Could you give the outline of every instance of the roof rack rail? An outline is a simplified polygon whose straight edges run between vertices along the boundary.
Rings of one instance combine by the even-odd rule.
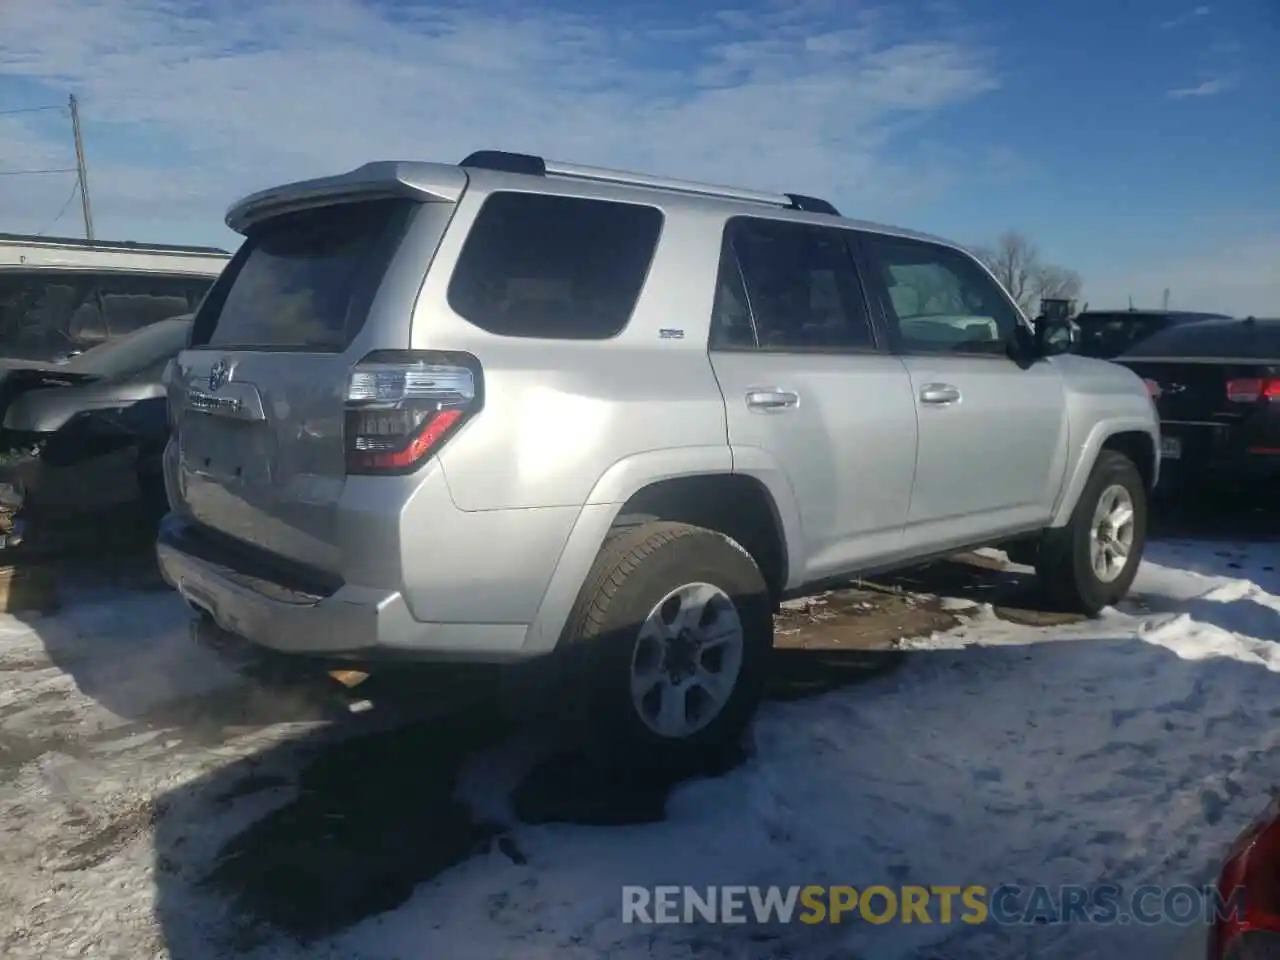
[[[743,188],[738,188],[544,159],[540,156],[493,150],[475,151],[460,162],[458,166],[535,176],[552,176],[665,190],[690,194],[759,203],[802,211],[838,215],[837,209],[825,200],[800,194],[774,193]]]
[[[789,193],[785,195],[790,201],[791,208],[805,212],[820,213],[835,216],[840,216],[838,209],[831,203],[823,199],[801,194]]]
[[[547,172],[546,162],[540,156],[493,150],[480,150],[472,153],[459,162],[458,166],[537,176],[545,176]]]
[[[148,252],[208,254],[230,255],[229,251],[218,247],[155,243],[140,241],[105,241],[53,236],[6,233],[0,233],[0,242],[53,246],[63,246],[97,250],[120,250]]]

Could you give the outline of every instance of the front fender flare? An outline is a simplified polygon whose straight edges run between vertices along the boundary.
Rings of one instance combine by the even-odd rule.
[[[1108,439],[1118,434],[1136,432],[1145,433],[1151,438],[1155,455],[1153,466],[1153,481],[1159,477],[1159,430],[1151,420],[1137,417],[1108,418],[1095,424],[1074,456],[1069,462],[1069,475],[1056,504],[1050,526],[1055,528],[1064,526],[1068,523],[1100,452]]]

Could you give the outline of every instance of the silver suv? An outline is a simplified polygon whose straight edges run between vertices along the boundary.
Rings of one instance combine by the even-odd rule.
[[[386,162],[254,194],[231,208],[226,222],[247,238],[199,310],[191,343],[167,374],[173,430],[164,465],[171,506],[157,545],[164,576],[210,623],[279,652],[366,663],[408,659],[561,664],[598,743],[619,756],[672,759],[735,740],[751,717],[762,689],[779,598],[854,574],[887,570],[984,544],[1019,542],[1057,598],[1094,613],[1126,594],[1145,543],[1146,499],[1159,468],[1158,423],[1142,381],[1121,366],[1057,352],[1045,324],[1030,324],[987,270],[958,246],[929,236],[845,219],[825,201],[652,177],[484,151],[457,164]]]

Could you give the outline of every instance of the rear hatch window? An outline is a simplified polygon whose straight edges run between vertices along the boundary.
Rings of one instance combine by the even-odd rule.
[[[209,345],[229,350],[282,350],[342,353],[365,325],[370,305],[403,236],[416,203],[389,199],[325,206],[272,218],[254,228],[199,310],[192,341],[193,346]]]
[[[1280,322],[1220,320],[1186,324],[1166,329],[1133,347],[1122,357],[1171,359],[1255,361],[1260,364],[1280,364]]]

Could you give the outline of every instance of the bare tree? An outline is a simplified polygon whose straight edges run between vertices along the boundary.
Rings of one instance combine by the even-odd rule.
[[[988,267],[1024,311],[1029,314],[1036,313],[1041,298],[1075,298],[1083,286],[1080,275],[1071,269],[1041,262],[1038,248],[1025,235],[1017,231],[1007,231],[998,238],[995,245],[975,248],[974,252]]]
[[[1043,264],[1040,269],[1036,282],[1038,298],[1077,298],[1083,286],[1082,278],[1076,271],[1051,264]]]

